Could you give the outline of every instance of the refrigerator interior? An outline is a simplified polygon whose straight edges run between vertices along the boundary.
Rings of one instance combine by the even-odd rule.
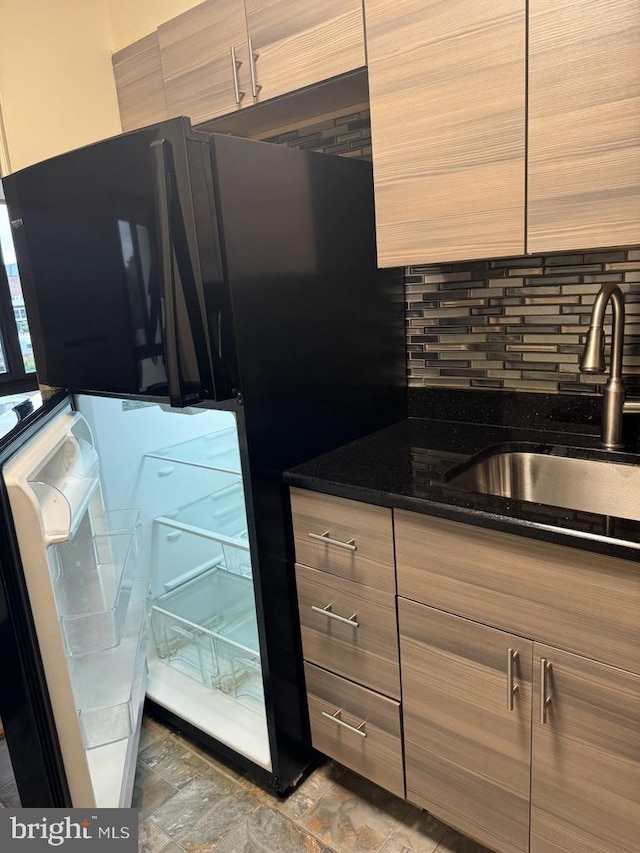
[[[235,414],[209,409],[172,410],[156,404],[80,395],[5,466],[4,472],[73,805],[123,806],[130,798],[144,692],[176,715],[270,771],[271,765],[244,494]]]

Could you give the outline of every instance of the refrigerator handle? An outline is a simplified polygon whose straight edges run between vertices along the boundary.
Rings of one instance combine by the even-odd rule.
[[[180,201],[171,144],[166,138],[151,143],[155,159],[157,208],[160,227],[161,274],[165,299],[165,344],[170,402],[172,406],[183,407],[202,400],[205,395],[205,389],[212,386],[211,373],[208,359],[209,343],[206,334],[194,268],[190,253]],[[180,338],[177,311],[178,291],[180,287],[185,307],[199,375],[199,387],[186,393],[180,358]]]
[[[171,232],[170,174],[167,161],[167,139],[160,139],[151,143],[155,167],[155,190],[159,229],[160,271],[165,308],[164,337],[168,390],[171,406],[183,408],[185,404],[182,391],[182,381],[178,348],[176,308],[175,281]]]

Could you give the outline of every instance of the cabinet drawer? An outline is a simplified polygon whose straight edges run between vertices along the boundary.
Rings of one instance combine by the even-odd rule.
[[[399,796],[404,798],[404,780],[400,728],[400,704],[305,662],[305,672],[313,745],[319,751],[329,756],[370,780]]]
[[[617,558],[405,511],[395,511],[396,551],[399,595],[481,622],[625,669],[640,673],[640,645],[638,641],[638,620],[640,613],[640,566],[636,563]]]
[[[399,698],[400,688],[397,643],[397,625],[395,599],[393,595],[339,578],[311,568],[296,564],[296,575],[303,648],[305,659],[388,695]]]
[[[296,556],[296,561],[346,579],[394,593],[395,583],[391,510],[384,508],[304,490],[291,488],[291,498]]]

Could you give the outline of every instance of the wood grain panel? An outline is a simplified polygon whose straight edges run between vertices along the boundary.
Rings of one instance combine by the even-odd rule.
[[[209,0],[170,20],[158,28],[163,77],[169,115],[187,115],[196,123],[240,109],[235,100],[233,69],[230,52],[231,45],[236,48],[238,60],[243,63],[238,71],[240,87],[246,94],[240,106],[251,104],[246,24],[243,0]]]
[[[382,696],[305,662],[305,672],[313,746],[318,750],[400,797],[404,797],[404,780],[399,703]],[[365,738],[322,716],[323,711],[329,715],[341,710],[339,716],[343,721],[355,727],[364,722]]]
[[[538,679],[535,675],[532,777],[531,853],[638,853],[640,834],[640,677],[620,670],[536,644],[534,652],[536,674],[539,670],[541,656],[553,664],[548,686],[551,698],[545,726],[539,722],[537,712],[540,697]]]
[[[532,642],[399,598],[399,608],[407,798],[451,825],[501,853],[527,850],[529,823]],[[509,648],[517,649],[518,655],[514,670],[514,682],[518,687],[512,712],[507,709],[507,662]]]
[[[358,0],[325,0],[321,3],[311,3],[306,0],[245,0],[248,32],[253,42],[254,51],[260,55],[256,60],[256,79],[261,88],[257,100],[268,99],[321,81],[365,65],[362,2]]]
[[[637,639],[640,610],[640,564],[616,558],[404,511],[395,511],[396,556],[399,594],[472,619],[636,672],[640,672],[640,644]]]
[[[420,0],[365,0],[365,11],[379,264],[386,267],[419,263],[521,254],[524,249],[525,4],[522,0],[496,0],[490,4],[464,0],[455,4]]]
[[[528,152],[528,251],[535,252],[639,243],[640,239],[640,35],[640,4],[633,0],[530,0],[529,125]]]
[[[291,499],[296,556],[296,561],[344,578],[389,592],[395,593],[395,577],[391,510],[296,488],[291,488]],[[344,542],[354,539],[355,551],[346,550],[334,545],[325,544],[309,537],[309,533],[321,534],[328,531],[331,538]]]
[[[166,119],[167,112],[157,31],[114,53],[112,59],[122,130],[126,131],[148,125]]]
[[[297,564],[296,576],[304,659],[399,700],[400,694],[395,596],[384,592]],[[312,610],[312,605],[322,608],[329,604],[333,613],[358,621],[357,627],[345,624]]]

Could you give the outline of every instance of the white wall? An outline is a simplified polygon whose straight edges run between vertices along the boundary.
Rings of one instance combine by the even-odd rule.
[[[0,0],[0,94],[10,169],[14,171],[54,155],[118,133],[121,129],[111,62],[111,53],[150,32],[159,24],[197,4],[198,0]]]

